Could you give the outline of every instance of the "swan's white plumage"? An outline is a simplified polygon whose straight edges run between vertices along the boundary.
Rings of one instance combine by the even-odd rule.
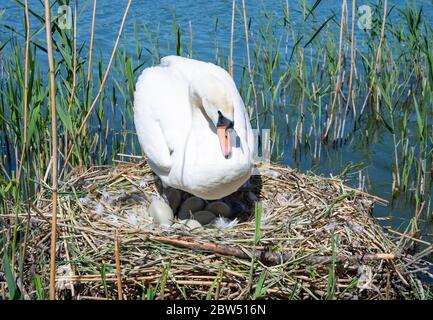
[[[150,166],[166,185],[183,190],[205,199],[218,199],[234,192],[250,177],[253,165],[252,161],[254,146],[254,138],[245,107],[232,78],[225,70],[213,64],[175,56],[161,58],[161,65],[144,69],[137,82],[134,105],[134,121],[140,144],[149,161]],[[219,90],[218,94],[226,94],[233,105],[234,130],[237,134],[237,144],[233,145],[231,157],[227,160],[221,152],[214,125],[202,108],[195,107],[191,104],[190,93],[191,85],[199,92],[209,92],[215,87]]]

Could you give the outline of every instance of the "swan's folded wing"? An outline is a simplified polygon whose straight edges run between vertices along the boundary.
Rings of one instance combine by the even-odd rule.
[[[144,152],[145,153],[157,174],[166,173],[170,171],[172,165],[171,154],[167,142],[160,124],[160,120],[153,109],[158,107],[147,93],[146,87],[150,78],[148,77],[150,69],[146,69],[137,81],[134,103],[134,119],[136,131],[141,146]]]
[[[168,173],[171,169],[172,164],[170,152],[164,136],[158,121],[149,122],[142,125],[136,123],[137,133],[142,147],[152,166],[158,175],[164,173]]]

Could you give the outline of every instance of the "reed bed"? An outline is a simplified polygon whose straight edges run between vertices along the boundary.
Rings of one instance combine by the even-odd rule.
[[[402,299],[425,298],[425,290],[413,273],[422,261],[412,258],[387,236],[371,215],[374,205],[386,205],[386,201],[345,185],[342,180],[300,173],[292,169],[273,165],[260,168],[261,174],[254,176],[234,196],[249,208],[235,227],[222,229],[210,227],[189,230],[182,228],[159,228],[145,213],[151,198],[160,195],[160,183],[144,160],[137,163],[123,162],[115,166],[76,167],[59,186],[58,199],[58,229],[56,251],[56,296],[61,299],[350,299]],[[27,220],[28,238],[25,243],[26,253],[22,276],[15,289],[26,298],[45,298],[49,270],[51,213],[50,188],[45,186],[26,215],[2,214],[0,218],[1,231],[9,235],[16,219]],[[0,285],[7,282],[0,277]]]

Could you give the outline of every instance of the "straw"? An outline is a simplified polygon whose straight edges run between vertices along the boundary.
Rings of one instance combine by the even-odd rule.
[[[66,176],[59,188],[58,199],[59,213],[57,224],[59,241],[65,241],[67,245],[57,247],[56,296],[62,299],[70,298],[73,289],[76,299],[232,299],[240,298],[292,299],[413,299],[420,291],[414,274],[417,269],[424,270],[387,235],[372,216],[373,205],[383,205],[387,201],[346,186],[340,179],[300,173],[292,169],[273,165],[259,169],[261,176],[254,176],[231,197],[245,204],[248,210],[239,217],[240,222],[229,230],[207,227],[191,230],[179,228],[162,228],[155,224],[146,211],[152,196],[160,196],[161,184],[144,160],[122,155],[122,165],[76,168]],[[49,268],[49,239],[51,208],[48,186],[30,208],[30,222],[23,282],[29,292],[35,292],[29,270],[46,279]],[[262,203],[261,222],[256,224],[254,214],[257,201]],[[4,214],[0,219],[9,219],[13,224],[16,214]],[[24,219],[24,214],[17,217]]]

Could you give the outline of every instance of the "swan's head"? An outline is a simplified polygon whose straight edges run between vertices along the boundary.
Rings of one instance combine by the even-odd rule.
[[[224,157],[228,158],[231,154],[231,149],[230,134],[234,127],[234,107],[228,86],[219,79],[211,75],[204,75],[206,76],[197,77],[190,83],[190,97],[192,100],[192,104],[202,109],[215,127],[222,151]]]

